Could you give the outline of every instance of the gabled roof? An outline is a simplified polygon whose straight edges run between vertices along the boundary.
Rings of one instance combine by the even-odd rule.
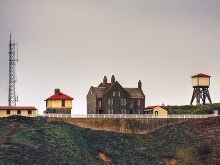
[[[106,88],[104,87],[92,87],[92,89],[95,95],[96,93],[97,97],[103,97],[104,92],[105,94]]]
[[[144,109],[153,109],[159,106],[149,106]]]
[[[105,83],[99,83],[101,84],[97,87],[105,87],[106,91],[111,87],[112,87],[113,84],[112,83],[108,83],[104,84]]]
[[[137,88],[124,88],[126,92],[130,95],[131,98],[144,98],[145,96],[142,91],[141,89]]]
[[[200,73],[198,74],[197,74],[193,76],[192,77],[192,78],[197,77],[211,77],[211,76],[204,74]]]
[[[45,100],[45,101],[48,100],[73,100],[73,98],[67,95],[62,93],[63,92],[58,92],[56,93],[50,97]]]
[[[35,107],[31,106],[0,106],[0,110],[37,110]]]

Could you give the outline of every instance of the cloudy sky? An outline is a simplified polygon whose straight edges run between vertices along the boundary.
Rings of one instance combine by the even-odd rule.
[[[16,67],[17,82],[15,87],[19,97],[17,105],[34,106],[42,113],[45,109],[45,99],[51,96],[56,88],[60,88],[62,92],[74,98],[74,106],[72,113],[82,114],[86,113],[86,96],[90,86],[97,86],[106,74],[109,79],[113,73],[118,81],[123,87],[137,87],[138,79],[142,81],[144,92],[146,96],[146,105],[184,105],[189,104],[192,95],[191,76],[198,73],[204,73],[212,76],[210,90],[211,97],[214,102],[220,102],[220,28],[220,0],[214,0],[103,0],[5,0],[0,0],[0,105],[8,105],[8,48],[10,29],[13,39],[19,44],[19,61]]]

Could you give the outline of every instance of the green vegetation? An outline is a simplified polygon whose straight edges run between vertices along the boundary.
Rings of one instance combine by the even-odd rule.
[[[40,165],[44,164],[53,165],[64,164],[68,165],[77,164],[95,164],[99,165],[104,164],[141,164],[145,165],[158,164],[164,164],[166,159],[176,159],[179,164],[201,164],[205,161],[212,160],[210,155],[214,155],[215,150],[208,140],[200,134],[207,131],[200,132],[193,127],[193,131],[197,131],[196,135],[189,129],[194,125],[198,126],[198,123],[186,123],[168,126],[155,131],[149,134],[141,135],[114,133],[116,132],[96,131],[82,128],[62,122],[48,122],[43,118],[39,118],[31,119],[23,117],[13,117],[0,119],[0,165],[15,164],[31,164]],[[203,139],[203,146],[201,142],[198,137]],[[104,157],[107,161],[100,157],[100,152],[103,158]],[[215,129],[216,132],[219,136],[219,132]],[[213,126],[210,124],[209,130]],[[201,156],[201,160],[196,158]],[[205,130],[207,127],[202,126]],[[203,120],[197,120],[200,122]]]
[[[200,105],[195,105],[189,106],[191,105],[176,106],[178,105],[174,106],[162,106],[163,108],[167,110],[169,114],[210,114],[212,109],[217,108],[219,108],[220,110],[220,103],[216,103],[212,104]]]

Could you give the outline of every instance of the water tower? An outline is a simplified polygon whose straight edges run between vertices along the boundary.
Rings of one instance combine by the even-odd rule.
[[[196,104],[200,104],[200,100],[202,100],[202,104],[205,104],[206,100],[207,97],[211,105],[212,103],[211,98],[209,92],[208,87],[209,89],[210,83],[210,78],[211,76],[200,73],[200,74],[195,75],[191,77],[192,79],[192,85],[194,89],[193,91],[192,98],[190,104],[191,106],[193,102],[196,97]]]

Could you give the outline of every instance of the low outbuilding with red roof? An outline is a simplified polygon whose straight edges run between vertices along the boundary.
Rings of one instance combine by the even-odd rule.
[[[37,115],[37,109],[35,107],[31,106],[0,106],[0,117],[8,117],[14,115],[24,116],[29,117],[36,117]]]
[[[144,114],[153,115],[160,117],[167,117],[168,113],[166,109],[164,109],[159,106],[149,106],[144,109]]]

